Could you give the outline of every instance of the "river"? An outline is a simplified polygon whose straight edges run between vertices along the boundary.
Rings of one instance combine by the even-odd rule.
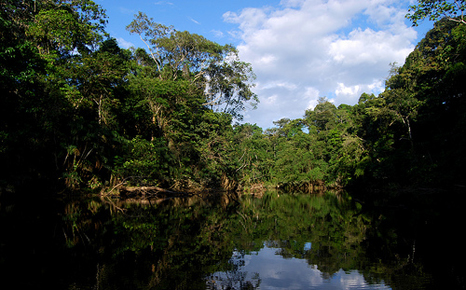
[[[269,192],[260,198],[222,193],[187,197],[143,199],[123,199],[95,196],[61,196],[38,194],[22,198],[15,195],[2,195],[0,207],[0,257],[1,289],[298,289],[464,289],[464,252],[461,217],[455,206],[444,212],[434,211],[425,204],[413,207],[413,203],[381,204],[362,204],[345,192],[312,194]],[[430,196],[423,196],[422,200],[426,203]]]

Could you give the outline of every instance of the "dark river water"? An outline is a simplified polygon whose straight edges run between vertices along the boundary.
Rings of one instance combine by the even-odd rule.
[[[270,192],[259,198],[229,194],[214,194],[181,198],[121,199],[96,196],[77,197],[31,194],[26,198],[13,194],[2,194],[0,201],[0,289],[465,289],[464,213],[460,212],[464,204],[455,203],[439,204],[433,194],[416,195],[416,200],[392,203],[360,203],[346,193],[299,194]]]

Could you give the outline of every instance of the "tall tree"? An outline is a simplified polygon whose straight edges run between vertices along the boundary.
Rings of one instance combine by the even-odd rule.
[[[22,1],[8,0],[0,2],[0,90],[2,94],[0,101],[0,164],[0,183],[9,182],[20,183],[22,179],[31,177],[27,175],[36,175],[40,168],[45,163],[41,156],[43,152],[39,147],[43,145],[38,141],[42,134],[41,126],[43,123],[41,105],[43,101],[42,96],[43,87],[37,77],[45,72],[46,63],[40,56],[34,43],[29,40],[25,32],[33,20],[34,12],[31,1]]]
[[[17,143],[6,155],[6,164],[16,164],[21,172],[14,172],[18,176],[24,175],[28,178],[49,178],[54,181],[64,168],[76,168],[70,160],[86,159],[89,152],[70,140],[81,134],[74,135],[77,123],[74,100],[79,100],[80,93],[72,82],[74,77],[69,69],[72,64],[77,64],[81,58],[96,49],[104,34],[105,12],[92,1],[85,0],[53,1],[16,1],[10,0],[1,3],[1,25],[8,29],[2,29],[2,45],[5,45],[5,53],[0,58],[5,61],[5,66],[2,65],[2,74],[10,80],[1,83],[6,85],[7,96],[2,99],[2,109],[7,114],[2,114],[2,124],[8,140],[5,144]],[[9,117],[14,115],[20,118],[21,122]]]
[[[319,132],[329,130],[335,126],[336,116],[336,111],[337,109],[334,104],[329,101],[326,97],[320,97],[316,106],[313,110],[306,110],[305,114],[305,118],[306,122],[310,128],[312,127],[318,130]]]
[[[243,117],[241,113],[245,108],[246,103],[251,103],[253,107],[257,104],[258,98],[252,91],[253,84],[251,82],[255,78],[250,65],[239,60],[237,50],[231,45],[220,45],[196,34],[192,34],[186,31],[182,32],[155,22],[144,13],[139,12],[127,27],[130,32],[138,34],[146,45],[156,70],[157,77],[162,80],[176,80],[181,77],[190,81],[205,90],[205,106],[220,112],[228,113],[239,120]]]

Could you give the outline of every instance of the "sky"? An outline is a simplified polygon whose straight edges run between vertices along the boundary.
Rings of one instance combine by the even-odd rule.
[[[315,265],[308,264],[310,260],[294,258],[285,258],[279,254],[281,249],[264,246],[260,251],[244,255],[244,253],[234,252],[231,260],[232,264],[239,266],[231,271],[213,273],[209,281],[226,288],[229,286],[240,288],[240,283],[251,282],[253,286],[259,285],[263,289],[330,289],[334,290],[353,289],[392,289],[383,282],[369,284],[361,273],[356,270],[341,270],[328,276]]]
[[[107,32],[124,48],[146,46],[137,35],[130,35],[126,27],[140,10],[157,22],[166,25],[173,25],[176,30],[199,34],[219,44],[232,44],[238,49],[240,59],[251,64],[256,76],[254,91],[260,99],[257,109],[248,108],[241,123],[256,124],[264,129],[274,126],[273,122],[283,118],[295,119],[303,117],[305,110],[314,108],[320,96],[326,97],[337,106],[341,104],[355,105],[362,93],[380,94],[384,89],[384,82],[388,76],[391,63],[401,66],[417,44],[434,25],[427,20],[415,28],[405,17],[414,0],[235,0],[226,1],[188,0],[146,1],[136,0],[94,0],[105,9],[108,17]]]

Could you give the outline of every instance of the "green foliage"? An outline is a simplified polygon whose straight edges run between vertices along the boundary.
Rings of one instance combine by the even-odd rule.
[[[389,183],[410,186],[414,184],[440,184],[460,179],[464,172],[464,130],[465,118],[464,83],[465,69],[465,26],[445,19],[438,22],[407,58],[405,64],[400,67],[392,66],[385,91],[378,96],[363,93],[355,106],[342,105],[337,108],[325,98],[320,98],[316,107],[305,112],[303,119],[283,119],[273,122],[277,127],[266,130],[262,138],[271,149],[267,153],[267,158],[262,158],[262,163],[271,164],[271,169],[265,174],[255,174],[264,178],[250,180],[252,170],[243,163],[241,171],[249,182],[271,181],[275,184],[285,184],[297,186],[311,182],[322,182],[335,185],[352,185],[356,184],[380,186]],[[247,151],[240,148],[240,152],[257,154],[260,150],[259,146],[246,140],[239,141],[247,144]],[[255,162],[255,168],[261,168],[261,162]]]
[[[466,25],[466,21],[464,19],[464,12],[466,8],[466,4],[464,0],[418,0],[416,5],[411,5],[409,11],[414,13],[409,13],[405,16],[414,23],[413,25],[417,26],[419,21],[421,21],[426,18],[432,21],[438,21],[444,17],[452,21],[461,23]]]
[[[230,45],[220,45],[201,36],[156,23],[144,13],[139,13],[128,26],[129,31],[138,35],[147,45],[147,49],[123,50],[104,30],[106,16],[100,6],[89,0],[49,1],[38,2],[7,0],[0,11],[0,63],[0,88],[4,94],[0,101],[0,156],[3,184],[24,184],[27,179],[49,179],[52,184],[59,180],[69,189],[89,188],[96,190],[110,182],[120,182],[134,176],[143,178],[145,183],[161,184],[177,189],[215,187],[253,189],[266,185],[305,186],[320,184],[343,186],[358,183],[438,183],[457,180],[464,173],[465,121],[464,81],[466,74],[466,26],[458,22],[461,18],[439,20],[400,67],[392,66],[384,92],[377,96],[362,94],[357,105],[336,106],[325,97],[320,98],[316,107],[305,111],[303,117],[293,120],[285,118],[274,122],[275,127],[263,130],[256,125],[247,124],[231,126],[233,122],[241,120],[243,111],[257,105],[258,99],[252,90],[255,76],[250,65],[239,60],[237,50]],[[412,18],[416,21],[427,15],[462,11],[463,2],[435,1],[420,1]]]
[[[249,103],[254,107],[258,102],[258,98],[252,91],[253,84],[251,83],[255,78],[251,65],[239,60],[237,50],[230,45],[222,46],[206,39],[202,36],[185,31],[181,32],[174,29],[155,22],[144,13],[139,12],[131,24],[126,27],[130,32],[138,34],[147,46],[157,76],[162,80],[176,80],[181,77],[189,80],[197,86],[204,89],[201,93],[205,93],[205,106],[218,112],[228,113],[238,120],[242,119],[241,112],[246,109],[245,105]]]
[[[115,156],[115,167],[114,172],[119,176],[127,178],[132,177],[136,180],[141,180],[161,182],[168,181],[170,177],[170,171],[171,157],[166,144],[163,140],[157,139],[150,141],[143,139],[138,136],[128,142],[127,147],[126,155],[122,156]]]
[[[232,115],[239,118],[245,102],[257,98],[251,93],[249,81],[253,75],[250,65],[240,62],[235,48],[228,45],[222,46],[197,35],[156,24],[142,13],[129,26],[130,31],[141,35],[149,44],[149,54],[140,49],[132,51],[120,49],[114,38],[109,38],[104,29],[106,21],[105,12],[91,0],[38,2],[9,0],[2,7],[0,22],[2,26],[0,57],[2,81],[0,85],[6,96],[1,100],[0,159],[11,172],[2,175],[8,182],[21,183],[21,178],[40,178],[47,175],[52,180],[59,178],[70,190],[85,187],[97,188],[110,180],[123,179],[132,176],[144,176],[148,182],[170,185],[188,180],[215,187],[230,173],[228,155],[232,150],[226,147],[231,133]],[[221,96],[225,113],[216,113],[211,110],[213,94]],[[208,93],[208,87],[218,91]]]

